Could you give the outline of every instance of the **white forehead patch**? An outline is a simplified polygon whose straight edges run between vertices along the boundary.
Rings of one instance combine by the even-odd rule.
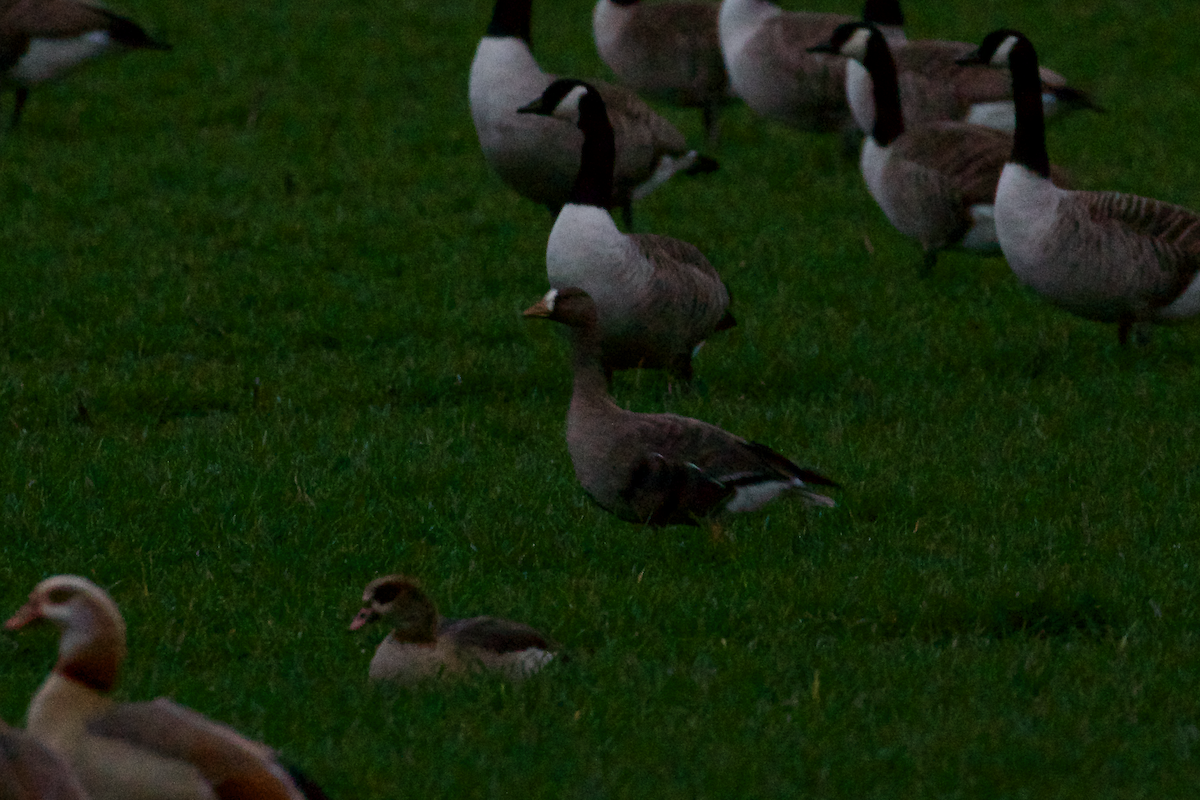
[[[573,122],[577,122],[579,117],[579,105],[583,97],[588,91],[586,87],[578,85],[570,90],[556,106],[554,112],[554,116]]]
[[[1009,34],[996,50],[990,62],[994,66],[1007,66],[1010,53],[1017,43],[1018,38]]]
[[[841,48],[841,53],[850,58],[861,61],[865,58],[869,41],[871,37],[871,31],[865,28],[858,28],[844,44]]]

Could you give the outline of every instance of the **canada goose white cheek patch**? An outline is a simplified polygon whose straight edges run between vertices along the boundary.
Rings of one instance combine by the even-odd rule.
[[[960,248],[987,254],[1000,252],[995,223],[994,206],[990,204],[975,204],[969,210],[974,223],[959,243]]]
[[[864,28],[858,28],[842,46],[840,49],[840,54],[852,59],[859,60],[865,58],[869,41],[871,35],[870,31]]]
[[[1002,67],[1008,66],[1009,57],[1013,48],[1014,48],[1018,41],[1017,37],[1009,35],[1005,39],[996,50],[990,61],[991,66]]]

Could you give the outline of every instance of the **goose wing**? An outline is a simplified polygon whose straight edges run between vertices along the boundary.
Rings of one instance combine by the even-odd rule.
[[[555,649],[555,645],[535,629],[525,624],[489,616],[444,621],[439,630],[439,636],[453,639],[457,645],[475,648],[499,654],[517,652],[533,648],[549,651]]]
[[[619,160],[624,148],[636,148],[640,150],[650,150],[658,154],[682,155],[687,152],[686,140],[677,128],[647,105],[635,92],[626,88],[603,82],[594,82],[605,104],[614,132]]]
[[[219,800],[299,800],[303,797],[270,748],[245,738],[231,728],[215,722],[194,711],[165,698],[148,702],[120,704],[88,722],[87,729],[91,735],[117,740],[145,750],[162,758],[189,764],[209,783]]]
[[[4,800],[86,800],[86,794],[69,768],[58,756],[27,735],[15,730],[0,722],[0,797]]]
[[[958,193],[966,206],[993,203],[1000,175],[1012,149],[1012,137],[1005,133],[980,126],[951,122],[942,122],[911,129],[898,143],[897,152],[906,160],[937,174],[947,181],[947,187]]]

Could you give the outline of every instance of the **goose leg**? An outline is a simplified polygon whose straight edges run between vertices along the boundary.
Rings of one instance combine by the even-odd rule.
[[[938,255],[936,250],[931,250],[924,253],[921,267],[919,273],[921,278],[927,278],[936,265]]]
[[[17,127],[21,118],[23,110],[28,98],[28,89],[24,87],[18,87],[15,91],[15,103],[10,126],[10,130],[15,130]]]
[[[706,103],[702,108],[702,118],[703,124],[706,134],[706,146],[710,151],[715,150],[719,142],[720,134],[720,130],[719,109],[715,103]]]

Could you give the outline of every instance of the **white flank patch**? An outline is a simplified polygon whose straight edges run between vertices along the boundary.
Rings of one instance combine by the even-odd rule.
[[[553,659],[554,654],[538,648],[530,648],[511,655],[512,671],[520,675],[529,675],[539,670]]]
[[[1195,276],[1180,297],[1164,308],[1158,311],[1157,316],[1166,319],[1178,319],[1193,316],[1200,313],[1200,276]]]
[[[803,485],[798,479],[782,481],[770,481],[736,487],[735,494],[725,506],[726,511],[734,513],[754,511],[760,508],[783,493]]]
[[[664,155],[659,161],[652,175],[645,181],[637,185],[631,193],[632,200],[640,200],[652,192],[672,177],[675,173],[688,168],[695,162],[698,156],[697,151],[690,151],[685,155],[679,158]]]
[[[992,254],[1000,252],[996,230],[994,205],[988,204],[976,204],[969,209],[974,223],[957,246],[963,249],[986,254]]]
[[[93,31],[74,38],[53,39],[35,38],[30,41],[28,50],[18,61],[7,77],[8,81],[16,85],[31,86],[57,77],[113,48],[114,44],[106,31]]]
[[[965,122],[1011,133],[1015,128],[1015,107],[1013,101],[998,101],[972,104]]]
[[[739,58],[741,52],[752,37],[757,33],[764,21],[783,12],[779,7],[763,0],[724,0],[720,6],[718,25],[720,47],[727,66],[732,73],[740,67]]]

